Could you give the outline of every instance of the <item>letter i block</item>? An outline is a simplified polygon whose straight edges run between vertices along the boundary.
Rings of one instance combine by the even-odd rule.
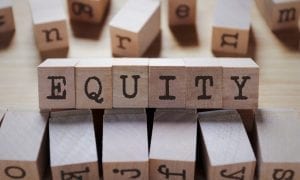
[[[257,64],[253,60],[249,58],[224,58],[219,60],[223,68],[223,108],[232,109],[257,109],[258,105],[258,100],[259,78],[259,68]]]
[[[168,12],[169,24],[170,26],[185,25],[193,25],[195,24],[196,14],[196,0],[168,0]]]
[[[143,59],[135,58],[133,59],[125,58],[123,59],[114,59],[113,62],[113,107],[116,108],[128,107],[129,108],[138,108],[136,107],[144,108],[148,107],[148,63],[149,65],[148,59]]]
[[[142,56],[160,32],[160,1],[156,0],[138,0],[140,1],[133,0],[129,0],[113,19],[110,23],[110,31],[112,51],[113,55],[125,57],[138,57]]]
[[[10,33],[8,32],[13,32],[15,29],[15,25],[13,16],[12,5],[12,1],[10,0],[1,0],[0,2],[0,36],[2,36],[1,34]]]
[[[78,62],[75,69],[76,83],[76,109],[103,109],[112,108],[112,63],[111,59],[83,59]]]
[[[75,66],[79,60],[71,59],[48,59],[38,66],[38,80],[39,102],[39,107],[42,109],[50,109],[54,108],[56,109],[71,108],[75,108]]]
[[[222,103],[222,86],[223,76],[222,69],[221,65],[219,61],[213,58],[202,59],[200,58],[185,58],[186,72],[186,108],[201,108],[205,109],[210,108],[222,108],[223,104]]]
[[[232,54],[246,54],[248,50],[249,39],[250,25],[251,0],[233,0],[229,3],[225,0],[217,0],[215,12],[214,17],[212,39],[212,49],[214,52],[218,52]]]

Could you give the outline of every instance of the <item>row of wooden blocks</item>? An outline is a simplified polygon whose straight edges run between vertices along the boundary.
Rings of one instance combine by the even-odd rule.
[[[209,180],[230,179],[250,180],[254,178],[255,170],[257,165],[256,175],[260,180],[270,179],[274,180],[285,179],[300,179],[300,143],[298,139],[300,135],[300,123],[299,114],[293,110],[261,109],[251,113],[255,119],[251,119],[256,129],[252,131],[256,146],[252,147],[240,116],[235,110],[222,110],[196,113],[196,110],[170,110],[162,109],[155,111],[152,130],[147,132],[147,127],[151,130],[151,124],[144,109],[113,109],[104,111],[103,122],[100,114],[94,113],[95,117],[93,124],[93,116],[90,110],[76,110],[51,112],[49,123],[49,145],[48,141],[48,129],[47,124],[49,113],[17,111],[13,110],[6,111],[0,111],[2,122],[0,129],[0,180],[19,179],[46,179],[44,175],[49,166],[48,158],[50,154],[51,175],[53,180],[79,179],[99,179],[99,169],[103,170],[103,180],[118,179],[151,179],[155,180],[166,179],[194,180],[195,176],[199,177],[199,174]],[[149,149],[148,138],[151,142]],[[199,126],[199,130],[197,134],[197,126]]]
[[[147,107],[156,108],[199,108],[203,109],[212,108],[247,109],[256,109],[258,105],[259,67],[252,59],[246,58],[158,58],[103,58],[101,59],[48,59],[38,66],[38,74],[39,104],[41,109],[64,109],[68,108],[87,109],[135,108],[143,108]]]

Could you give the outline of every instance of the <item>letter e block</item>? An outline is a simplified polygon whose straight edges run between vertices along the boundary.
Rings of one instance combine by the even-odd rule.
[[[1,0],[0,3],[0,35],[6,33],[11,32],[15,30],[15,25],[13,15],[12,5],[12,1],[10,0]]]
[[[170,26],[185,25],[191,25],[195,24],[196,14],[196,0],[183,0],[185,1],[179,0],[168,0],[168,12],[169,24]]]

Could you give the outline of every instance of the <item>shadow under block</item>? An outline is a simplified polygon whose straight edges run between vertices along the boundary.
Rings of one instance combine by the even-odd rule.
[[[10,0],[1,0],[0,3],[0,37],[3,34],[11,32],[15,30],[15,26],[13,14],[12,5],[12,1]]]
[[[221,58],[220,62],[223,68],[223,108],[232,109],[257,109],[258,105],[258,99],[259,77],[259,68],[257,64],[253,60],[249,58]]]
[[[227,0],[217,0],[214,16],[212,35],[212,49],[214,52],[218,52],[234,54],[246,54],[248,50],[249,38],[250,29],[251,23],[250,24],[251,4],[251,0],[231,0],[229,4]]]
[[[71,21],[72,20],[90,23],[100,23],[105,13],[109,0],[69,0],[67,1],[68,5],[68,10]]]
[[[97,152],[96,148],[96,144],[92,114],[90,110],[72,110],[68,111],[62,111],[52,112],[49,122],[50,151],[50,156],[52,176],[53,180],[68,179],[99,179],[98,162]]]
[[[160,110],[158,108],[154,115],[153,127],[151,144],[150,151],[150,179],[160,180],[167,179],[185,179],[187,180],[194,179],[195,175],[196,149],[197,123],[197,117],[196,110],[175,110],[177,109],[171,110],[166,109]]]
[[[157,58],[155,59],[150,59],[149,62],[149,108],[162,108],[166,107],[173,108],[185,108],[186,84],[186,78],[185,65],[183,59],[169,59]]]
[[[112,108],[112,63],[111,59],[107,59],[103,58],[104,59],[88,59],[80,60],[76,66],[75,70],[76,82],[76,109],[103,109]]]
[[[123,107],[131,108],[144,108],[148,107],[148,65],[149,67],[148,59],[141,58],[129,59],[124,58],[120,59],[118,58],[113,60],[113,108],[125,108]]]
[[[69,44],[67,28],[66,16],[64,11],[62,2],[59,0],[30,0],[33,22],[35,38],[37,46],[42,55],[47,53],[59,51],[68,48]]]
[[[200,108],[204,109],[213,108],[222,108],[223,104],[222,103],[222,84],[223,80],[222,78],[223,74],[222,72],[222,68],[219,61],[215,59],[209,58],[206,59],[202,58],[185,58],[186,76],[186,108]]]
[[[133,0],[129,0],[122,8],[113,18],[110,23],[110,28],[111,44],[112,54],[117,56],[128,57],[138,57],[142,56],[160,32],[160,0],[138,0],[140,1]]]
[[[40,109],[49,109],[53,108],[57,109],[70,108],[75,108],[75,66],[79,60],[73,59],[48,59],[42,63],[38,67],[38,81],[39,101],[39,105]]]
[[[7,110],[5,109],[0,108],[0,126],[1,128],[2,121],[4,117]]]
[[[300,143],[299,141],[300,133],[299,129],[300,125],[300,118],[296,111],[291,110],[277,109],[259,109],[256,113],[256,128],[258,164],[258,175],[259,179],[300,179]]]
[[[184,0],[186,1],[178,0],[168,0],[168,16],[169,24],[170,26],[187,25],[193,25],[195,24],[196,14],[196,0]]]
[[[148,171],[148,148],[147,125],[147,117],[146,113],[144,109],[114,109],[110,110],[105,110],[103,121],[103,147],[102,154],[103,172],[103,176],[104,180],[116,179],[120,180],[124,179],[142,179],[146,180],[149,178]]]
[[[202,138],[204,149],[204,155],[206,170],[206,179],[210,180],[227,179],[237,179],[252,180],[254,177],[255,166],[256,160],[249,140],[241,119],[237,111],[233,110],[220,110],[218,111],[214,111],[199,113],[198,118],[200,125],[200,129],[202,134]]]
[[[0,142],[1,146],[0,151],[0,180],[21,179],[29,180],[36,179],[42,179],[43,176],[48,164],[47,155],[48,152],[47,147],[47,123],[49,114],[45,113],[26,111],[8,111],[6,114],[1,126],[0,133]]]

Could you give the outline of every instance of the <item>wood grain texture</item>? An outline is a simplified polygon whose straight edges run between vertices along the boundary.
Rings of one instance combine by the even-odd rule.
[[[194,25],[196,20],[196,11],[197,13],[196,6],[196,0],[184,0],[186,1],[178,0],[168,0],[168,18],[169,24],[170,26],[189,25]]]
[[[2,0],[0,3],[0,38],[6,34],[15,30],[15,25],[13,12],[12,5],[12,1],[10,0]]]

